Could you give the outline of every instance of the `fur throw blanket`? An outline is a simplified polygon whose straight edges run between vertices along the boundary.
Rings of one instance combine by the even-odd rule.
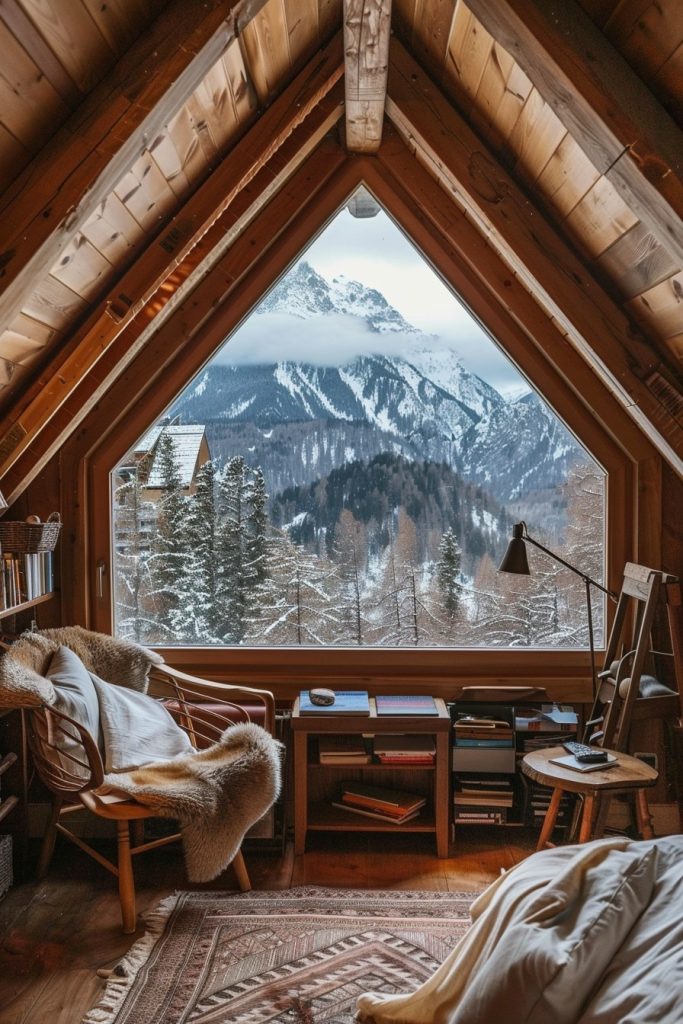
[[[260,726],[251,723],[236,725],[226,729],[217,743],[206,749],[178,757],[171,761],[146,765],[126,773],[106,776],[103,786],[93,792],[95,796],[111,794],[133,799],[162,816],[180,821],[187,874],[190,882],[206,882],[213,879],[230,864],[239,850],[243,837],[250,827],[264,815],[278,797],[281,783],[281,744]]]
[[[61,644],[70,648],[81,660],[89,671],[112,683],[146,693],[150,666],[163,663],[163,657],[134,643],[91,631],[76,625],[55,629],[24,633],[0,659],[0,707],[32,707],[55,702],[55,692],[51,682],[45,676],[51,657]]]

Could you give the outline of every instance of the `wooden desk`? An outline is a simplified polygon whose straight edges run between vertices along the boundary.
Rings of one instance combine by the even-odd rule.
[[[564,747],[558,746],[527,753],[522,762],[522,771],[532,780],[553,789],[551,801],[546,814],[538,841],[537,851],[551,845],[550,840],[564,791],[583,795],[584,801],[578,842],[586,842],[593,837],[593,822],[597,799],[625,791],[635,791],[638,826],[642,838],[652,838],[653,834],[646,799],[645,788],[656,784],[658,772],[639,759],[618,751],[608,751],[618,757],[618,763],[604,769],[588,772],[584,774],[551,762],[552,758],[566,756],[567,752]]]
[[[435,698],[438,714],[434,716],[378,716],[374,699],[370,698],[370,716],[335,715],[331,712],[300,716],[298,697],[293,708],[295,854],[304,853],[307,831],[347,832],[430,832],[435,834],[437,856],[448,857],[450,809],[450,738],[451,722],[448,709],[443,699]],[[434,766],[401,766],[377,764],[359,765],[319,765],[315,749],[315,737],[323,735],[433,734],[436,750]],[[401,825],[347,814],[330,806],[342,777],[381,786],[420,792],[428,796],[428,807],[416,818]]]

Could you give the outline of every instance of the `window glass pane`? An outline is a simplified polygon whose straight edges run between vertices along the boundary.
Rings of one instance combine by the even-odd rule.
[[[532,545],[527,545],[530,576],[497,572],[515,523],[525,521],[530,536],[590,577],[602,583],[605,545],[605,474],[369,194],[362,188],[175,401],[164,418],[150,428],[113,474],[115,633],[146,643],[173,644],[583,648],[589,643],[583,580]],[[602,642],[603,595],[592,590],[596,643]]]

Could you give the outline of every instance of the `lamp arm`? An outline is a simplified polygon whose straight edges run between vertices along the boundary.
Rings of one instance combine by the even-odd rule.
[[[614,601],[617,602],[617,596],[612,592],[586,574],[579,570],[554,552],[544,546],[539,542],[527,534],[525,523],[524,528],[523,540],[531,544],[548,555],[556,561],[574,573],[586,582],[596,587]]]

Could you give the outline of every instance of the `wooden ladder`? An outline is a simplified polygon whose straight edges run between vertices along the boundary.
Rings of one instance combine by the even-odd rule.
[[[624,578],[606,650],[604,668],[599,674],[598,690],[583,740],[619,751],[627,751],[632,720],[658,718],[669,725],[674,766],[674,779],[683,831],[683,783],[681,763],[683,758],[683,617],[680,579],[675,576],[632,563],[627,563],[624,570]],[[652,641],[652,632],[658,606],[664,601],[670,651],[655,650]],[[671,659],[667,682],[664,686],[654,678],[656,659]]]

